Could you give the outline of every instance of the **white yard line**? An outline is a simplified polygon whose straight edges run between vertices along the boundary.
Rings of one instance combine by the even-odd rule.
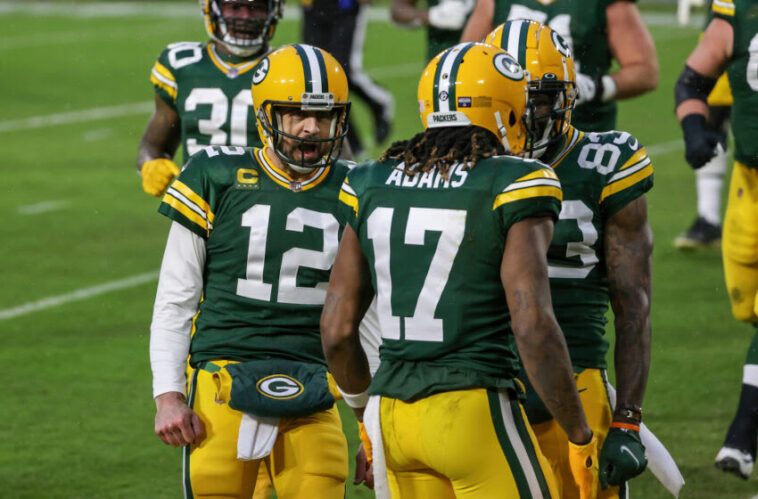
[[[27,303],[11,308],[0,310],[0,320],[9,319],[69,303],[86,299],[111,292],[130,288],[157,280],[159,274],[158,270],[141,274],[91,287],[85,288],[64,294],[46,298],[36,301]]]
[[[63,125],[109,119],[118,117],[150,113],[154,108],[154,101],[141,102],[102,107],[38,116],[0,121],[0,133],[34,129],[58,125]]]
[[[17,207],[17,212],[22,215],[34,215],[48,212],[56,210],[70,204],[70,201],[56,200],[45,201],[29,205],[25,205]]]
[[[670,141],[651,145],[646,147],[649,155],[663,155],[684,149],[684,142],[682,138],[674,140]]]

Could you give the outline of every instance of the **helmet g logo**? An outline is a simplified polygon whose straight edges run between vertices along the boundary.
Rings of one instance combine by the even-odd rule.
[[[264,80],[268,73],[270,66],[270,62],[267,56],[256,66],[252,81],[254,85],[260,84]]]
[[[493,59],[493,63],[498,72],[510,79],[516,81],[524,80],[524,72],[518,62],[509,55],[505,53],[497,53]]]
[[[566,57],[571,57],[571,52],[570,48],[567,43],[554,29],[551,33],[551,38],[555,46],[562,55]]]
[[[300,382],[293,378],[282,374],[275,374],[263,378],[258,381],[256,385],[257,390],[264,396],[275,399],[289,399],[297,397],[304,391],[304,387]]]

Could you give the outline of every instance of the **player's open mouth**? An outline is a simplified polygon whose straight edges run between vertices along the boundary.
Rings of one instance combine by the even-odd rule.
[[[300,148],[302,155],[303,159],[309,161],[313,160],[317,158],[319,153],[319,149],[317,145],[313,144],[303,144]]]

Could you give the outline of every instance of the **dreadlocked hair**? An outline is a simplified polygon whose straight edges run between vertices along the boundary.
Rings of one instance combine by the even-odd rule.
[[[425,173],[435,167],[443,178],[447,181],[450,167],[460,162],[467,169],[471,169],[479,160],[506,153],[504,147],[494,134],[488,130],[477,126],[468,126],[464,127],[450,127],[430,128],[407,140],[393,142],[378,160],[382,162],[389,159],[400,160],[406,165],[404,171],[407,175],[411,176],[417,173]]]

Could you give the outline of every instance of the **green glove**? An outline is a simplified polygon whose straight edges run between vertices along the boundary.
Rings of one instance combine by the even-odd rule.
[[[602,489],[606,489],[609,485],[618,486],[646,470],[647,462],[645,455],[645,449],[640,439],[639,432],[631,429],[611,427],[608,433],[599,456],[599,478]]]

